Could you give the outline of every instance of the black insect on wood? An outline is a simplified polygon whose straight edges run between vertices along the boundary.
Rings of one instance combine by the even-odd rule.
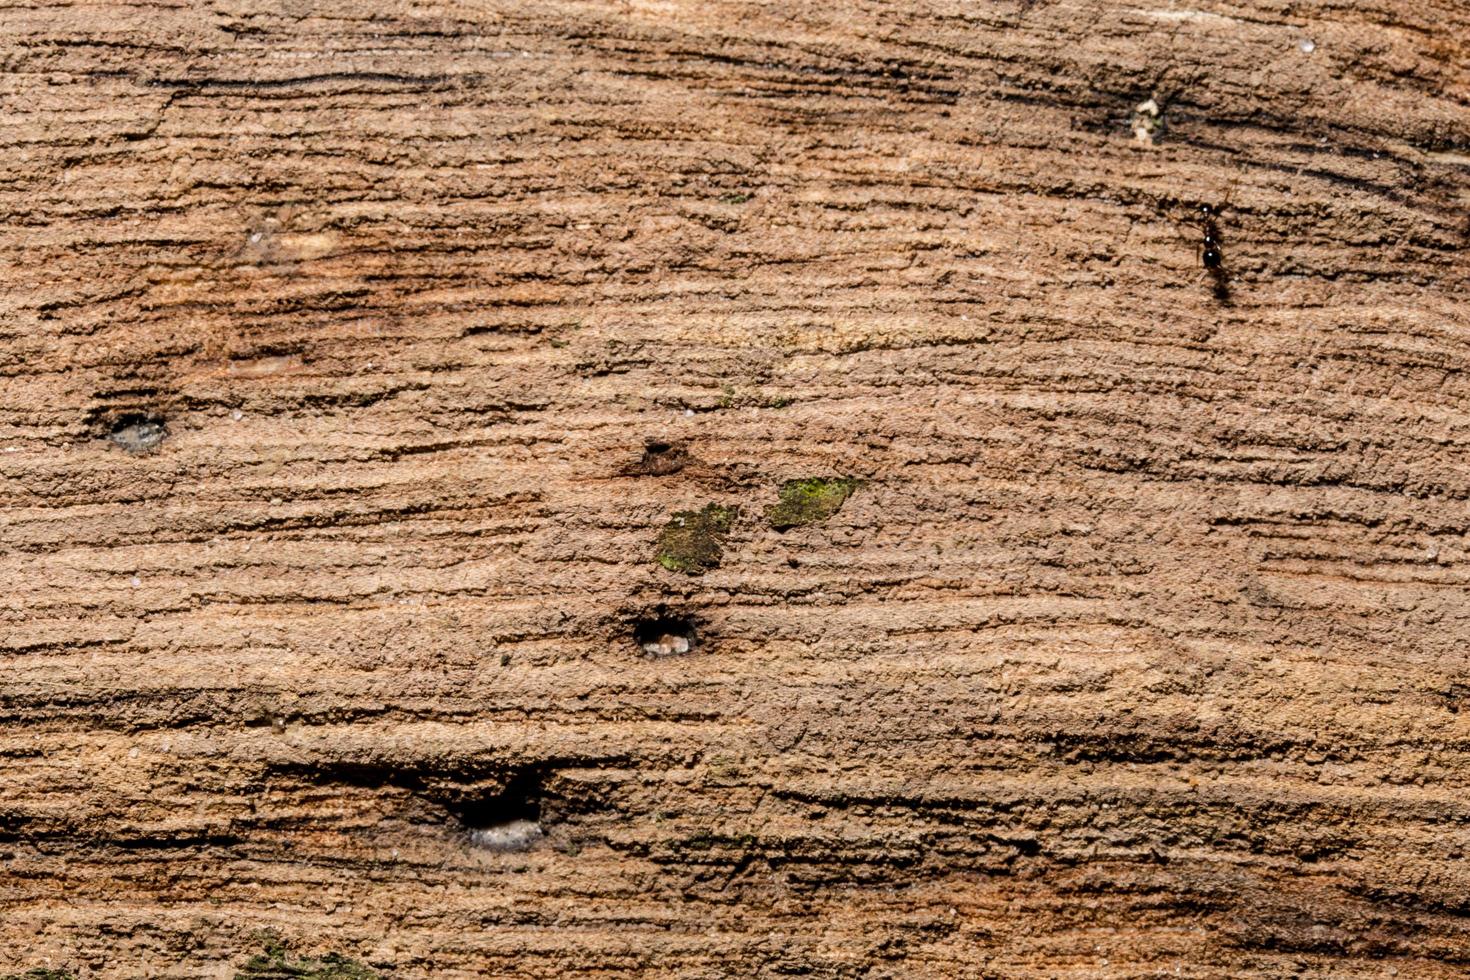
[[[1230,299],[1230,273],[1225,260],[1224,249],[1225,238],[1221,230],[1222,215],[1229,208],[1231,197],[1237,184],[1233,180],[1220,203],[1198,203],[1192,207],[1192,222],[1198,226],[1201,236],[1197,243],[1197,259],[1210,277],[1215,298],[1222,303],[1228,303]]]
[[[1224,239],[1219,226],[1219,219],[1226,205],[1213,205],[1206,203],[1198,206],[1197,218],[1202,230],[1202,241],[1199,247],[1199,260],[1211,277],[1213,284],[1213,292],[1217,300],[1225,303],[1230,299],[1229,276],[1224,261],[1223,247]]]

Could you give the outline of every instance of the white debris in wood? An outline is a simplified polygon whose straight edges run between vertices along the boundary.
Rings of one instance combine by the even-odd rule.
[[[470,834],[470,841],[475,846],[498,851],[515,851],[527,849],[544,836],[541,826],[535,821],[519,819],[494,826],[474,829]]]
[[[642,646],[645,652],[657,656],[666,656],[687,653],[691,648],[689,637],[671,634],[663,634],[657,638],[643,643]]]
[[[1144,145],[1153,145],[1154,135],[1160,127],[1161,110],[1155,99],[1151,98],[1135,107],[1132,122],[1132,130],[1136,141]]]

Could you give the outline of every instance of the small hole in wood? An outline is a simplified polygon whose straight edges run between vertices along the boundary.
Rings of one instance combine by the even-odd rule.
[[[660,615],[637,621],[634,630],[634,641],[645,654],[658,657],[686,654],[694,650],[699,643],[693,619],[672,615]]]
[[[664,476],[679,472],[691,461],[691,457],[683,447],[674,443],[652,440],[646,443],[642,457],[626,469],[627,475],[656,476]]]
[[[151,414],[132,413],[120,417],[114,422],[107,435],[108,440],[125,451],[135,454],[141,454],[154,451],[168,435],[166,426],[162,418]]]
[[[542,780],[539,772],[529,771],[514,776],[498,794],[487,797],[459,801],[452,809],[459,821],[468,833],[470,843],[475,846],[498,851],[517,851],[529,849],[544,836],[541,821]]]

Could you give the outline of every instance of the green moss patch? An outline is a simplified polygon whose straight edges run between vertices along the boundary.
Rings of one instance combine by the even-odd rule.
[[[41,968],[36,968],[22,973],[0,975],[0,980],[76,980],[75,975],[66,971]]]
[[[811,478],[784,482],[779,491],[779,502],[766,509],[765,518],[772,528],[782,530],[819,522],[832,516],[861,484],[859,480],[851,478]]]
[[[235,980],[381,980],[381,975],[358,962],[331,953],[320,959],[295,958],[289,955],[284,947],[274,943],[267,945],[264,951],[241,966],[235,976]]]
[[[658,541],[656,560],[665,569],[697,576],[719,566],[723,552],[723,542],[738,515],[738,508],[709,504],[700,511],[687,511],[675,513],[663,530]]]

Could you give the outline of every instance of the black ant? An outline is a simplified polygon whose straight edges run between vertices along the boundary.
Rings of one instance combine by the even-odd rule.
[[[1223,247],[1224,239],[1219,226],[1220,217],[1229,203],[1230,192],[1227,190],[1226,201],[1218,205],[1203,203],[1196,207],[1196,214],[1203,236],[1198,252],[1199,260],[1213,280],[1213,292],[1217,300],[1227,303],[1230,299],[1229,276],[1224,264]]]
[[[1199,206],[1200,218],[1203,230],[1203,241],[1200,256],[1202,263],[1207,269],[1213,270],[1222,269],[1223,255],[1221,248],[1223,241],[1217,223],[1218,212],[1212,205],[1203,204]]]

